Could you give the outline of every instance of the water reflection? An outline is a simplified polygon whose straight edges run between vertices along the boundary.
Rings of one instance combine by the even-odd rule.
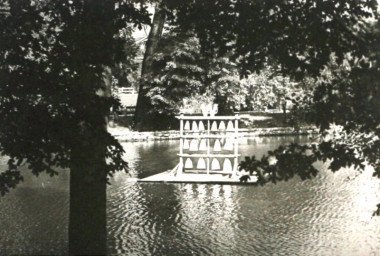
[[[188,242],[194,245],[183,250],[185,254],[194,253],[201,253],[212,254],[218,252],[222,248],[236,248],[237,243],[235,235],[236,224],[238,220],[237,214],[240,210],[236,208],[232,195],[231,186],[210,185],[198,184],[190,184],[179,187],[178,194],[181,204],[180,212],[181,218],[182,232],[188,234]],[[201,248],[200,252],[197,248]]]
[[[174,167],[178,161],[179,141],[173,140],[169,140],[167,141],[155,141],[133,142],[126,142],[122,144],[126,152],[125,156],[125,160],[129,162],[129,172],[132,177],[136,177],[140,178],[148,176],[170,169]]]
[[[130,174],[118,173],[112,178],[112,185],[108,187],[108,246],[110,254],[137,255],[313,255],[368,255],[380,251],[380,218],[371,218],[376,203],[380,201],[380,188],[379,181],[371,176],[372,169],[368,168],[358,177],[351,168],[335,173],[325,171],[325,164],[318,162],[315,166],[323,171],[314,179],[306,181],[295,179],[274,185],[270,184],[264,187],[217,185],[193,184],[150,184],[136,183],[134,178],[147,176],[173,167],[177,161],[178,141],[124,143],[130,168]],[[0,254],[67,254],[68,180],[67,172],[55,179],[28,177],[25,184],[0,201]],[[241,159],[253,154],[260,158],[266,151],[275,149],[279,144],[296,140],[292,137],[242,138],[240,144]],[[300,137],[300,141],[307,141],[306,137]]]

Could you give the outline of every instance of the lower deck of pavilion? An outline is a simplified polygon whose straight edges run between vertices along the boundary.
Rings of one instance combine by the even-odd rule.
[[[167,171],[160,173],[138,180],[138,182],[154,182],[177,183],[195,183],[218,184],[251,184],[256,182],[257,180],[255,176],[250,176],[250,179],[247,180],[247,182],[241,182],[239,176],[228,175],[221,173],[214,173],[210,174],[204,173],[185,173],[175,174],[171,171]]]

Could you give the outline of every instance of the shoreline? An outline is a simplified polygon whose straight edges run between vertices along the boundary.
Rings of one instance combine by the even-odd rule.
[[[142,132],[132,131],[127,128],[123,127],[108,127],[108,131],[118,140],[122,142],[135,141],[140,141],[163,140],[179,140],[179,130],[157,131]],[[255,128],[249,129],[245,128],[239,129],[239,137],[247,137],[256,136],[260,137],[269,136],[284,136],[305,135],[309,135],[317,133],[317,128],[314,126],[305,126],[300,128],[298,132],[292,127],[282,127],[260,128]]]

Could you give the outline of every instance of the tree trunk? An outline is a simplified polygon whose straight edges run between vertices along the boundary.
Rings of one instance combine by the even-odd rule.
[[[106,161],[105,154],[107,149],[103,142],[94,137],[92,142],[79,142],[77,147],[72,151],[70,177],[70,199],[69,222],[69,255],[107,255],[106,206],[106,180],[107,176],[106,169]],[[104,90],[100,90],[96,93],[102,97],[111,97],[111,71],[109,67],[104,67],[103,81],[105,86]],[[103,127],[98,128],[107,130],[108,117],[100,115],[100,119],[104,118],[104,122]]]
[[[69,255],[106,255],[106,234],[106,180],[99,177],[97,178],[91,179],[89,174],[94,171],[90,165],[88,166],[77,166],[71,168],[70,177],[70,199],[69,222]],[[101,167],[105,162],[100,164]]]
[[[78,142],[78,147],[72,151],[70,174],[70,199],[69,222],[69,255],[107,255],[106,205],[106,180],[107,176],[106,169],[106,161],[105,154],[107,149],[103,142],[94,137],[92,142]],[[104,67],[103,82],[105,86],[103,90],[99,90],[97,94],[102,97],[111,97],[111,83],[112,79],[110,67]],[[107,130],[108,117],[104,116],[99,116],[100,120],[104,118],[103,127],[98,128]]]
[[[136,129],[142,130],[147,120],[144,118],[148,110],[146,106],[149,106],[149,99],[145,98],[144,78],[151,72],[151,68],[153,60],[153,56],[156,50],[157,46],[162,34],[166,18],[166,14],[164,8],[164,0],[155,6],[155,12],[150,32],[148,36],[141,72],[141,80],[139,88],[138,97],[134,119]]]
[[[284,100],[281,105],[282,105],[283,115],[283,121],[285,125],[287,122],[287,113],[286,109],[287,111],[286,104],[287,106],[286,100]]]

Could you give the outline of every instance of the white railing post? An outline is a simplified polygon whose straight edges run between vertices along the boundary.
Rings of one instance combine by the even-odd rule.
[[[183,117],[184,117],[182,113],[180,116],[181,120],[180,118],[180,160],[178,168],[177,174],[182,174],[182,173],[184,166],[182,154],[183,154],[183,146],[184,142],[183,133]]]
[[[210,172],[210,137],[209,139],[210,131],[210,121],[208,118],[207,123],[207,173],[209,176]]]
[[[235,125],[234,144],[234,155],[235,155],[234,159],[233,174],[232,176],[236,178],[238,166],[238,128],[238,119],[239,113],[235,113]]]

